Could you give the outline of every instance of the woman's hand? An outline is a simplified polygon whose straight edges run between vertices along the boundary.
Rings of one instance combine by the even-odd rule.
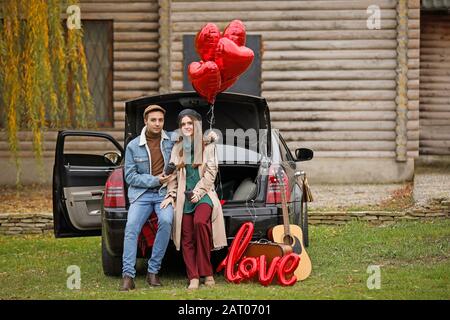
[[[206,144],[211,144],[209,143],[217,142],[219,137],[218,137],[217,133],[212,130],[207,134],[207,135],[205,139],[204,140]]]
[[[174,206],[174,199],[170,196],[168,197],[161,202],[160,207],[161,209],[165,209],[169,204],[171,204],[173,208]]]
[[[196,203],[201,200],[200,199],[199,195],[195,194],[191,197],[191,200],[189,200],[193,203]]]

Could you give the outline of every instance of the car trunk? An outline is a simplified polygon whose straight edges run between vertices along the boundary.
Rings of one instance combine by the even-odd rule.
[[[240,166],[232,165],[219,165],[219,170],[216,182],[216,191],[220,199],[226,201],[226,203],[232,203],[245,202],[250,200],[254,200],[257,196],[258,190],[257,184],[258,184],[257,178],[259,166],[253,165]]]
[[[202,123],[204,132],[210,128],[211,114],[211,106],[195,92],[181,92],[140,98],[132,100],[126,102],[125,137],[125,145],[134,138],[139,135],[144,125],[143,114],[145,108],[151,104],[158,104],[166,110],[164,130],[168,131],[172,131],[177,129],[177,117],[181,110],[188,108],[194,109],[201,114],[203,120]],[[250,129],[254,130],[258,133],[262,131],[266,131],[265,137],[270,136],[270,116],[267,103],[264,98],[246,95],[230,93],[222,93],[217,96],[214,108],[214,121],[212,126],[214,130],[219,130],[225,139],[227,129],[235,130],[240,129],[246,132]],[[271,148],[271,143],[270,139],[263,138],[268,141],[263,141],[268,156],[270,156]]]
[[[226,204],[231,205],[245,202],[252,199],[261,200],[262,196],[258,174],[260,162],[263,158],[270,157],[271,146],[270,131],[270,116],[266,100],[260,97],[231,93],[222,93],[217,96],[214,108],[214,122],[212,128],[220,131],[217,147],[219,163],[219,171],[216,183],[216,188],[219,198],[226,201]],[[202,126],[204,132],[210,128],[211,112],[211,106],[195,92],[181,92],[140,98],[132,100],[126,102],[126,114],[125,145],[134,138],[139,135],[144,125],[143,112],[148,105],[155,104],[162,106],[166,110],[164,130],[173,131],[177,129],[177,118],[181,110],[188,108],[194,109],[202,115]],[[233,133],[229,135],[226,131],[231,129]],[[249,136],[252,132],[256,132],[256,136]]]

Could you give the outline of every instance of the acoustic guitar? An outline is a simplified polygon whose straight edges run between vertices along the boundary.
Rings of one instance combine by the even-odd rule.
[[[272,228],[272,233],[273,241],[286,244],[291,246],[294,252],[300,256],[300,263],[294,273],[298,281],[306,279],[310,274],[312,270],[312,266],[310,258],[305,249],[303,242],[303,233],[301,228],[297,225],[293,224],[289,224],[289,217],[286,197],[285,193],[286,187],[282,178],[281,166],[275,175],[278,184],[281,189],[282,210],[283,216],[283,225],[278,225]]]

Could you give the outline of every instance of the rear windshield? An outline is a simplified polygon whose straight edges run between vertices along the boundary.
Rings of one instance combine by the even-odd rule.
[[[255,164],[255,165],[260,163],[263,156],[262,154],[253,150],[235,146],[223,144],[217,144],[216,147],[218,160],[220,165],[229,164]]]
[[[245,163],[256,164],[260,162],[262,158],[267,157],[267,129],[262,129],[258,130],[250,129],[245,130],[241,129],[227,129],[223,132],[217,129],[213,129],[218,136],[217,146],[219,162],[226,164],[238,164]]]

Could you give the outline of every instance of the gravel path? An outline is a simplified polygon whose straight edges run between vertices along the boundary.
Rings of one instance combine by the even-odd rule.
[[[312,210],[319,210],[327,208],[332,208],[337,209],[375,206],[380,203],[389,199],[394,192],[404,188],[406,184],[358,184],[354,185],[310,185],[313,194],[314,200],[309,206]],[[418,167],[415,173],[413,195],[416,207],[422,207],[437,201],[450,200],[450,168],[438,168],[426,167],[424,168]]]
[[[361,207],[374,206],[383,201],[389,199],[390,195],[396,190],[403,188],[403,184],[358,184],[354,185],[310,185],[314,199],[314,200],[309,206],[311,210],[317,209],[333,208],[340,209],[352,207]]]
[[[439,202],[443,200],[450,200],[450,172],[426,172],[422,173],[418,172],[415,176],[414,193],[413,191],[414,198],[416,202],[416,206],[423,206],[430,202]]]

